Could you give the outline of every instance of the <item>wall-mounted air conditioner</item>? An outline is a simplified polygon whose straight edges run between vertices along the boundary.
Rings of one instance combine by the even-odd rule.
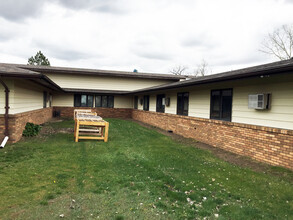
[[[265,93],[261,94],[253,94],[249,95],[248,100],[248,108],[251,109],[269,109],[270,107],[270,98],[271,94]]]

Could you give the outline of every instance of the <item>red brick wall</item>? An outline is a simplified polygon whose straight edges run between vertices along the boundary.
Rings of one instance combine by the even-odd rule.
[[[36,124],[41,124],[46,122],[50,119],[52,118],[52,114],[53,108],[43,108],[45,109],[40,109],[26,112],[13,115],[9,115],[9,141],[11,142],[15,142],[19,141],[22,136],[22,133],[27,122],[30,122]],[[4,115],[0,116],[0,130],[1,128],[0,137],[1,142],[4,137]]]
[[[81,107],[54,107],[54,111],[60,111],[60,116],[63,117],[73,118],[74,109],[92,109],[92,112],[97,112],[98,115],[104,118],[131,118],[132,114],[132,109],[124,108],[99,108]]]
[[[175,133],[188,138],[192,138],[204,143],[238,154],[251,157],[259,161],[278,166],[282,166],[293,170],[293,131],[289,130],[272,128],[235,123],[213,120],[162,113],[151,112],[139,110],[133,110],[132,117],[133,119],[167,130],[171,130]]]

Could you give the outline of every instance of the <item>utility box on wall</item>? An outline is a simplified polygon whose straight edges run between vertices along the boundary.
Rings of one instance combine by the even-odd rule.
[[[249,95],[248,100],[248,108],[250,109],[254,109],[261,110],[270,109],[270,102],[271,94],[267,93],[262,93],[264,94],[253,94]]]
[[[168,108],[170,105],[170,98],[168,97],[169,98],[165,98],[165,104]]]

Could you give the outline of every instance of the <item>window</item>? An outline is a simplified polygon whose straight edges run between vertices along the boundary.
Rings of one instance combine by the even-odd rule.
[[[165,111],[165,95],[163,94],[159,95],[157,95],[156,110],[156,112],[160,112],[164,113]]]
[[[75,94],[74,97],[74,107],[80,107],[81,105],[81,95],[77,94]]]
[[[113,108],[114,106],[114,96],[102,95],[96,95],[95,98],[95,107]]]
[[[231,121],[232,107],[232,89],[225,89],[221,90],[212,90],[211,93],[211,105],[210,118],[213,119],[228,121]]]
[[[134,109],[138,109],[138,96],[134,96]]]
[[[74,107],[93,107],[93,95],[77,94],[75,94],[74,97]]]
[[[180,115],[184,115],[188,116],[189,97],[189,93],[185,92],[186,93],[178,93],[177,96],[177,114]]]
[[[145,95],[143,101],[143,110],[148,111],[149,109],[149,95]]]
[[[43,108],[46,108],[47,106],[47,93],[45,90],[43,93]]]

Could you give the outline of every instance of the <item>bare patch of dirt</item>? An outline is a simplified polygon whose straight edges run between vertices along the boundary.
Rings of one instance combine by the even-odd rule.
[[[181,136],[150,125],[144,123],[136,120],[131,120],[137,123],[144,127],[154,129],[160,133],[168,136],[172,138],[173,140],[183,144],[210,151],[214,155],[223,160],[237,166],[250,169],[254,171],[259,172],[268,173],[277,176],[284,177],[289,179],[289,181],[293,182],[293,172],[287,169],[279,167],[275,167],[264,163],[259,162],[248,157],[243,156],[218,148],[212,146],[195,140],[190,138],[186,138]]]
[[[74,129],[75,128],[63,128],[55,130],[60,133],[72,133],[73,135]]]
[[[58,133],[73,133],[74,129],[72,128],[53,128],[49,126],[46,126],[42,127],[42,128],[40,132],[41,135],[55,134]]]
[[[51,123],[60,122],[64,121],[64,119],[59,117],[55,117],[51,118],[48,122],[45,123]]]
[[[46,126],[42,126],[42,130],[41,128],[40,133],[41,135],[54,134],[55,132],[55,131],[52,127]]]

